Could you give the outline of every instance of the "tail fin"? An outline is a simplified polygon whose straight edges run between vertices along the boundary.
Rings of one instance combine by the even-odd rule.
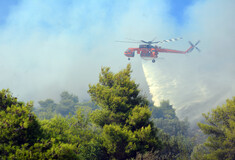
[[[189,44],[192,46],[185,52],[188,53],[189,53],[193,51],[194,49],[194,48],[198,50],[198,52],[202,52],[201,51],[198,47],[195,47],[200,43],[200,39],[198,42],[194,44],[190,41],[189,40]]]

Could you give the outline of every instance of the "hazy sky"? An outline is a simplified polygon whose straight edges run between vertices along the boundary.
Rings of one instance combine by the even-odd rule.
[[[184,100],[187,104],[194,103],[199,100],[202,93],[196,90],[205,91],[204,98],[198,113],[209,106],[218,104],[235,94],[235,88],[233,84],[235,72],[234,57],[235,29],[233,20],[235,13],[235,0],[229,0],[115,0],[54,0],[46,1],[36,0],[32,1],[26,0],[0,0],[0,88],[9,88],[14,95],[25,101],[32,100],[36,102],[47,98],[57,99],[62,91],[68,91],[79,96],[80,100],[89,98],[87,91],[89,82],[93,84],[97,82],[101,66],[109,66],[115,72],[126,67],[129,62],[123,53],[128,47],[139,47],[135,44],[116,43],[115,40],[122,40],[126,38],[150,40],[155,37],[160,40],[178,37],[184,37],[181,41],[162,45],[162,47],[184,50],[189,47],[188,40],[195,42],[200,39],[199,48],[203,51],[199,53],[195,52],[188,55],[161,55],[165,59],[152,64],[143,62],[152,80],[153,86],[160,85],[163,89],[157,91],[159,100],[164,99],[169,99],[175,107],[183,113],[187,112],[190,105],[182,106]],[[138,55],[131,61],[133,68],[133,77],[140,85],[144,94],[148,92],[148,88],[142,68],[142,61]],[[167,87],[173,84],[178,84],[177,88]],[[216,96],[217,101],[213,104],[207,102],[214,101]],[[207,100],[207,95],[211,95]]]

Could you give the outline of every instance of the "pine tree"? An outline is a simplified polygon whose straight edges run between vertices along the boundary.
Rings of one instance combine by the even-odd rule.
[[[13,97],[9,90],[5,90],[3,89],[0,93],[0,154],[2,157],[6,157],[14,153],[16,149],[21,147],[23,145],[27,145],[27,147],[31,147],[32,146],[41,138],[42,134],[39,123],[38,122],[35,115],[31,112],[32,110],[32,102],[30,103],[24,104],[23,102],[19,102],[18,103],[17,98]]]
[[[221,160],[225,159],[227,160],[231,160],[235,159],[235,107],[235,98],[234,96],[232,100],[227,99],[226,104],[222,105],[222,107],[218,106],[217,108],[212,110],[212,112],[207,114],[203,114],[206,120],[207,124],[202,123],[198,123],[198,125],[203,132],[203,133],[208,135],[208,139],[207,140],[204,144],[208,149],[208,154],[203,155],[203,159],[216,159]]]
[[[39,121],[36,116],[32,111],[33,103],[31,102],[26,104],[22,102],[17,101],[17,98],[13,97],[9,90],[5,90],[3,89],[0,93],[0,159],[57,159],[78,159],[77,150],[77,143],[63,143],[63,141],[68,142],[68,139],[76,139],[74,138],[68,137],[68,130],[64,135],[64,131],[70,127],[65,128],[66,126],[63,120],[59,119],[58,122],[61,122],[62,126],[53,126],[51,125],[49,129],[47,125],[42,128]]]
[[[95,103],[101,107],[101,110],[97,110],[92,113],[91,117],[94,123],[95,123],[103,128],[103,145],[106,149],[111,158],[122,159],[135,158],[138,152],[143,154],[147,151],[154,151],[160,148],[161,144],[156,135],[157,134],[157,130],[150,119],[151,113],[148,107],[148,102],[145,97],[141,96],[138,84],[136,84],[134,80],[131,80],[131,66],[129,63],[126,68],[115,74],[107,67],[101,68],[101,73],[99,77],[99,82],[95,85],[89,85],[89,90],[88,92]]]

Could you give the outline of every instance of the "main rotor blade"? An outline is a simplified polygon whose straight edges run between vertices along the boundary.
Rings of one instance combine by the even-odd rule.
[[[151,42],[152,42],[158,37],[155,36],[152,40]]]
[[[149,43],[143,40],[141,40],[141,42],[145,43]]]
[[[114,41],[116,42],[129,43],[139,43],[141,42],[137,42],[125,41]]]
[[[129,40],[135,42],[139,42],[141,41],[129,38],[124,38],[127,40]]]
[[[159,43],[163,43],[176,41],[184,38],[179,37],[181,38],[174,38],[166,40],[156,42]],[[154,43],[155,43],[155,42],[154,41]]]
[[[155,42],[151,42],[154,43],[160,43],[162,41],[157,41]]]

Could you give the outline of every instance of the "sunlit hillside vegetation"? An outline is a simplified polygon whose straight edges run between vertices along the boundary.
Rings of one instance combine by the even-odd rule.
[[[131,78],[131,66],[128,64],[126,68],[117,73],[110,72],[110,68],[105,67],[101,69],[98,83],[89,86],[88,92],[91,97],[91,101],[87,102],[79,102],[79,98],[75,95],[65,92],[61,93],[59,102],[49,99],[39,101],[40,108],[34,108],[32,102],[26,103],[18,101],[9,90],[1,89],[0,94],[0,159],[82,159],[99,160],[112,159],[144,159],[148,160],[163,159],[193,160],[210,159],[226,159],[231,160],[235,159],[235,97],[227,101],[223,106],[219,106],[207,114],[203,114],[206,122],[198,123],[199,128],[192,130],[187,120],[180,120],[177,116],[173,107],[168,100],[161,102],[160,106],[155,106],[140,94],[139,86]]]

